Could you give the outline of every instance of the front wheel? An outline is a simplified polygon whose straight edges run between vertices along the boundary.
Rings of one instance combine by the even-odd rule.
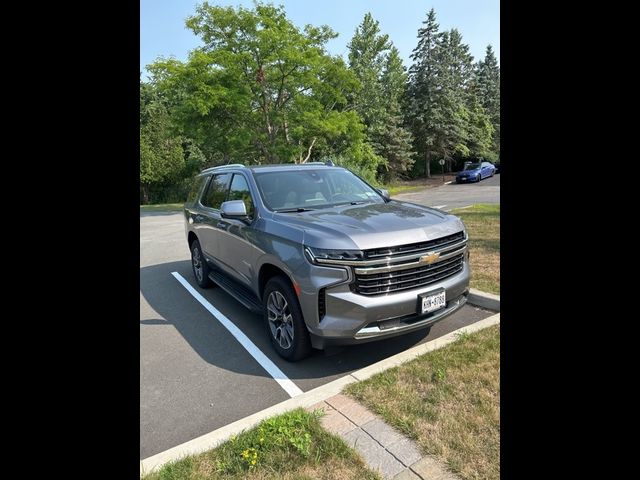
[[[311,352],[311,345],[308,331],[306,327],[297,297],[288,279],[283,276],[277,276],[270,279],[265,286],[263,298],[265,321],[270,339],[273,346],[280,356],[289,361],[301,360]]]
[[[192,269],[198,285],[202,288],[208,288],[213,284],[209,277],[210,270],[202,252],[201,246],[198,240],[194,240],[191,245]]]

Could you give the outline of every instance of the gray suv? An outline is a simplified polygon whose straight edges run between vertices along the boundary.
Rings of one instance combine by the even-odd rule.
[[[349,170],[328,164],[314,162],[305,164],[246,166],[234,164],[205,170],[198,175],[184,207],[186,235],[191,253],[193,270],[198,285],[203,288],[218,285],[248,308],[263,315],[266,329],[274,347],[283,358],[294,361],[305,357],[313,347],[321,349],[330,345],[356,344],[395,336],[429,327],[464,306],[469,289],[467,234],[461,220],[440,210],[391,199],[386,191],[375,189]]]

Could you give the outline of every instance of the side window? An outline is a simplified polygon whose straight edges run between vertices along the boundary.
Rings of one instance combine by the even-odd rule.
[[[209,177],[207,175],[203,175],[195,178],[192,185],[191,189],[188,194],[187,198],[187,202],[190,203],[197,201],[200,192],[202,187],[205,182]]]
[[[240,174],[234,174],[234,176],[230,188],[228,198],[229,201],[234,200],[243,200],[246,206],[247,212],[250,217],[253,217],[254,213],[254,207],[250,191],[246,180],[244,176]]]
[[[201,202],[204,206],[215,209],[219,209],[221,205],[225,200],[225,197],[227,192],[227,188],[231,174],[227,173],[223,174],[213,175],[206,192],[203,196]]]

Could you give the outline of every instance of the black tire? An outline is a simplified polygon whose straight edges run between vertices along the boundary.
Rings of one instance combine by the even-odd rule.
[[[191,258],[192,268],[197,284],[202,288],[210,288],[213,284],[209,277],[210,269],[204,257],[199,241],[196,238],[191,245]]]
[[[263,295],[264,319],[267,332],[274,348],[281,357],[289,361],[298,361],[308,356],[311,350],[311,344],[308,332],[297,297],[288,278],[281,276],[275,276],[268,281],[265,287]],[[282,300],[286,301],[283,305]]]

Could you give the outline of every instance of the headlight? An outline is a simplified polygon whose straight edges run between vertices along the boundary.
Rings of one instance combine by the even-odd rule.
[[[322,249],[306,246],[305,248],[305,252],[309,260],[314,263],[340,263],[340,261],[354,261],[363,260],[364,256],[363,252],[358,250]]]

